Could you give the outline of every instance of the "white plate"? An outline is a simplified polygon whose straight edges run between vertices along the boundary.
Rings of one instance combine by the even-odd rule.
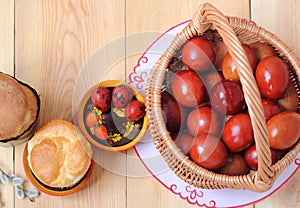
[[[140,143],[135,146],[135,150],[140,159],[149,172],[163,185],[172,193],[177,195],[191,204],[208,207],[232,207],[249,205],[265,198],[269,196],[286,183],[300,167],[300,153],[296,158],[294,162],[286,169],[282,173],[269,191],[260,193],[244,190],[223,189],[219,190],[209,190],[197,188],[183,181],[174,174],[172,170],[168,167],[166,163],[155,147],[149,134],[146,134]],[[145,89],[149,72],[160,56],[167,48],[176,34],[182,30],[187,25],[188,21],[179,24],[171,28],[164,33],[155,41],[148,48],[139,59],[133,71],[129,76],[129,83],[135,87],[145,96]]]

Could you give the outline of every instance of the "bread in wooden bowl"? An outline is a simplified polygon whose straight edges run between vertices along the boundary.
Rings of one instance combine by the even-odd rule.
[[[49,189],[57,191],[70,189],[79,184],[83,180],[90,168],[92,161],[92,149],[90,144],[77,128],[71,122],[56,119],[49,122],[36,131],[34,135],[28,143],[27,148],[28,153],[27,158],[29,168],[36,179],[42,184]]]

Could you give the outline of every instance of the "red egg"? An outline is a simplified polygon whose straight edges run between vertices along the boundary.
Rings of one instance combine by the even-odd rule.
[[[220,41],[215,41],[211,43],[213,44],[216,56],[214,62],[215,67],[217,71],[221,71],[222,69],[222,62],[226,53],[227,53],[227,47],[223,41],[222,40]]]
[[[246,163],[244,158],[242,154],[238,153],[229,153],[226,161],[225,165],[216,171],[219,173],[220,173],[228,175],[244,175],[248,173],[249,169],[248,165]]]
[[[227,52],[222,62],[222,71],[225,78],[226,79],[239,80],[238,72],[237,71],[237,67],[232,58],[229,52]],[[248,61],[253,72],[255,70],[257,59],[255,54],[253,50],[250,46],[246,44],[242,44],[242,46],[247,55]]]
[[[269,138],[270,147],[274,149],[278,149],[281,150],[286,149],[292,146],[299,140],[300,134],[300,114],[296,112],[289,112],[285,111],[287,112],[282,112],[274,116],[268,121],[267,126]]]
[[[186,43],[182,49],[182,60],[190,69],[197,70],[201,71],[206,70],[213,66],[213,64],[215,57],[214,47],[210,41],[204,38],[200,37],[195,37],[190,40]]]
[[[132,99],[134,95],[133,96],[133,91],[128,86],[124,85],[120,85],[115,87],[112,92],[112,102],[114,106],[114,107],[118,108],[122,108],[126,107],[126,106]]]
[[[213,135],[218,137],[221,133],[222,128],[224,123],[225,118],[224,116],[222,120],[222,116],[209,107],[203,107],[195,109],[188,115],[187,122],[187,126],[190,133],[195,136],[196,135],[200,133],[212,134]]]
[[[238,82],[231,80],[222,80],[217,83],[212,89],[210,93],[211,104],[213,108],[214,109],[219,112],[225,115],[232,115],[238,113],[244,108],[245,104],[243,92],[241,86]]]
[[[179,132],[182,121],[182,115],[180,107],[178,103],[175,99],[169,92],[165,91],[163,91],[161,95],[161,101],[163,114],[165,122],[166,122],[167,130],[171,132]]]
[[[255,75],[258,87],[263,95],[271,99],[278,99],[283,95],[287,88],[289,81],[289,72],[286,64],[279,58],[275,56],[268,56],[260,61],[257,66]]]
[[[199,105],[204,99],[206,94],[206,90],[204,85],[201,79],[195,71],[191,70],[183,70],[175,74],[174,78],[172,82],[172,91],[175,98],[179,103],[185,106],[190,107],[194,107]]]
[[[239,114],[232,116],[225,124],[224,129],[222,135],[222,139],[225,144],[231,152],[239,152],[244,150],[250,146],[254,141],[254,135],[251,123],[250,116],[247,114]]]
[[[189,153],[191,146],[193,142],[193,137],[189,135],[184,133],[180,133],[180,135],[179,133],[175,139],[175,142],[177,146],[181,149],[184,154],[187,155]]]
[[[246,150],[244,154],[244,157],[247,164],[252,170],[257,170],[258,168],[258,154],[256,149],[256,145],[254,144]],[[271,158],[272,164],[276,163],[281,157],[281,151],[277,150],[271,149]]]
[[[189,152],[190,156],[194,162],[203,167],[209,169],[216,169],[221,167],[225,164],[228,154],[227,150],[222,141],[216,137],[212,135],[206,134],[198,134],[194,139],[193,143]]]
[[[262,104],[264,112],[264,115],[267,122],[271,117],[272,117],[277,114],[281,112],[281,110],[280,106],[276,103],[270,100],[266,99],[262,99]]]
[[[269,45],[265,43],[261,42],[256,42],[251,44],[250,45],[254,51],[254,53],[255,53],[258,60],[259,61],[268,56],[274,55],[272,56],[276,55],[276,51]]]
[[[209,92],[210,92],[214,85],[225,78],[223,77],[222,73],[215,71],[213,71],[209,73],[204,75],[204,82],[206,87],[208,91]]]
[[[289,111],[295,111],[295,113],[298,109],[299,98],[298,95],[297,91],[295,87],[292,83],[289,83],[289,84],[286,91],[285,92],[282,96],[278,101],[278,103],[284,110]]]
[[[146,108],[144,103],[140,101],[136,100],[134,100],[129,103],[125,109],[125,118],[128,120],[133,121],[137,121],[145,116],[145,110]]]
[[[111,106],[111,93],[108,88],[102,87],[97,87],[93,92],[91,98],[91,100],[94,106],[98,108],[103,112],[105,112],[109,110]]]

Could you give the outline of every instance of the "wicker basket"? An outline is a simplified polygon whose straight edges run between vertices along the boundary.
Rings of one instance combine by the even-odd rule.
[[[241,43],[252,43],[257,41],[266,42],[272,46],[278,54],[287,64],[290,70],[291,81],[295,86],[300,97],[299,83],[300,71],[300,60],[290,48],[272,33],[241,18],[225,16],[209,3],[205,3],[197,10],[189,24],[175,37],[171,44],[157,62],[151,71],[148,81],[146,91],[146,101],[147,113],[149,120],[149,128],[155,144],[160,153],[174,173],[183,180],[196,187],[208,189],[220,189],[224,188],[241,189],[245,189],[258,192],[262,192],[270,189],[276,179],[284,169],[292,163],[300,151],[300,142],[299,140],[285,156],[275,164],[271,165],[271,156],[265,119],[264,117],[260,94],[254,77]],[[250,172],[246,175],[236,176],[232,176],[216,173],[201,167],[189,159],[189,157],[183,154],[172,139],[165,125],[161,108],[161,92],[166,75],[168,66],[174,55],[183,45],[186,41],[194,37],[203,35],[208,29],[216,31],[223,40],[237,67],[245,98],[246,103],[248,107],[253,129],[259,161],[258,170]]]

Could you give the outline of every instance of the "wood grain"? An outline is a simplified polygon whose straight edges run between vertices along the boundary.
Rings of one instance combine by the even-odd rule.
[[[38,1],[16,0],[16,45],[15,56],[16,76],[35,87],[40,94],[42,106],[41,107],[40,122],[39,126],[54,118],[58,118],[72,121],[72,101],[74,89],[78,77],[82,76],[81,71],[86,65],[100,49],[113,40],[124,36],[125,27],[124,20],[125,2],[116,0],[92,0],[68,1],[53,0]],[[36,203],[31,203],[27,200],[15,200],[15,207],[89,207],[93,208],[100,207],[126,207],[126,178],[120,175],[114,174],[104,169],[100,165],[96,164],[96,168],[89,184],[81,192],[64,197],[55,197],[42,194],[36,201]],[[16,148],[16,156],[15,164],[17,173],[24,176],[21,160],[24,146],[23,145]],[[117,76],[124,77],[125,70],[124,63],[119,63],[118,72],[114,72],[114,67],[112,67],[107,78],[113,78]],[[86,77],[102,77],[101,70],[105,70],[100,68],[94,75],[87,74]],[[101,67],[101,63],[97,63],[97,67]],[[87,85],[91,80],[85,80]],[[28,183],[28,187],[33,186]]]
[[[195,11],[202,3],[207,2],[211,3],[221,10],[224,14],[229,15],[242,17],[249,18],[250,16],[250,9],[249,1],[244,0],[240,1],[236,0],[226,0],[222,1],[212,0],[207,1],[201,0],[202,1],[197,0],[189,1],[177,0],[173,1],[169,0],[165,1],[149,1],[127,0],[126,19],[127,26],[126,29],[127,35],[132,33],[141,32],[162,32],[179,23],[190,19]]]
[[[299,207],[300,199],[300,187],[299,189],[300,181],[300,175],[299,170],[291,179],[278,190],[269,197],[255,204],[255,208],[263,208],[267,207],[278,208],[286,207],[293,208],[297,208]]]
[[[118,4],[120,1],[32,1],[29,5],[27,0],[16,1],[16,76],[21,78],[29,82],[36,87],[40,94],[42,102],[41,113],[41,124],[53,118],[60,118],[68,120],[72,120],[72,110],[71,112],[73,90],[77,77],[81,70],[92,55],[103,46],[114,39],[124,35],[124,4]],[[113,26],[118,24],[118,28]]]
[[[298,38],[300,37],[299,19],[300,17],[299,11],[300,7],[300,2],[296,0],[281,1],[279,0],[267,0],[263,1],[255,0],[251,0],[251,17],[259,26],[263,27],[273,33],[277,36],[283,41],[293,50],[300,56],[300,47]],[[300,197],[300,170],[288,182],[270,197],[260,202],[255,205],[256,208],[272,207],[276,208],[283,207],[287,207],[294,208],[299,207]],[[268,7],[268,12],[266,15],[265,10]]]
[[[116,79],[125,80],[136,64],[138,59],[147,47],[162,33],[173,26],[190,18],[194,12],[205,0],[167,0],[163,1],[155,0],[148,1],[128,0],[30,0],[0,0],[0,70],[15,76],[35,88],[40,95],[42,103],[39,126],[54,118],[59,118],[71,121],[76,118],[72,109],[74,102],[73,92],[78,88],[83,89],[102,79]],[[42,193],[33,204],[26,199],[20,201],[15,195],[15,190],[9,185],[0,184],[0,201],[6,208],[90,207],[129,208],[194,207],[171,192],[154,178],[147,171],[136,156],[135,152],[131,149],[115,159],[111,155],[94,154],[97,162],[93,176],[86,187],[78,193],[63,197],[54,197]],[[259,25],[274,33],[288,44],[296,53],[300,55],[300,47],[298,40],[300,32],[297,22],[299,16],[300,2],[296,0],[281,1],[277,0],[222,0],[208,0],[227,15],[251,18]],[[298,171],[293,178],[271,196],[256,204],[247,206],[252,208],[279,207],[299,208],[300,200],[300,172]],[[0,166],[10,173],[14,172],[18,175],[25,177],[22,162],[24,144],[14,148],[0,148]],[[25,181],[24,185],[27,189],[33,187],[31,182]],[[134,41],[130,38],[138,33],[142,35]]]
[[[195,11],[204,1],[192,1],[174,0],[163,1],[155,0],[149,1],[127,0],[126,19],[126,32],[127,36],[138,33],[158,33],[157,37],[163,32],[175,25],[184,21],[191,19],[192,15]],[[195,207],[195,205],[191,205],[186,201],[177,196],[152,177],[147,175],[147,176],[138,178],[128,177],[128,183],[127,188],[128,192],[133,194],[127,194],[128,208],[135,208],[142,207],[144,203],[148,208],[167,207],[181,208],[182,207]],[[227,0],[225,1],[210,1],[226,14],[248,18],[250,17],[249,10],[250,6],[248,1],[241,1]],[[130,73],[137,62],[139,56],[130,56],[129,53],[126,61],[127,65],[126,66],[127,74]],[[146,49],[148,45],[156,39],[156,38],[151,39],[147,39],[142,43]],[[136,157],[134,151],[128,151],[129,158],[128,165],[132,159],[129,157]],[[128,166],[128,171],[133,168],[139,167],[143,165],[135,163],[135,167]],[[128,44],[127,48],[131,47],[132,44]],[[251,205],[247,207],[254,207]],[[141,55],[143,51],[139,54]]]
[[[285,1],[275,0],[269,0],[263,1],[255,0],[251,0],[251,14],[252,20],[254,20],[258,25],[263,27],[276,35],[294,50],[300,57],[300,47],[298,37],[299,39],[300,33],[299,23],[300,13],[296,11],[298,11],[300,7],[300,2],[297,0],[289,0]],[[268,12],[266,14],[266,8]]]
[[[0,50],[0,71],[8,73],[13,75],[14,69],[14,1],[12,0],[1,0],[0,3],[0,28],[1,26],[0,41],[1,45]]]
[[[0,26],[1,30],[0,35],[0,71],[9,74],[13,76],[14,74],[14,0],[5,1],[7,0],[0,0]],[[0,167],[9,174],[14,173],[14,165],[13,161],[14,147],[0,147]],[[5,207],[12,208],[14,205],[14,188],[9,184],[2,184],[0,181],[0,204]]]

